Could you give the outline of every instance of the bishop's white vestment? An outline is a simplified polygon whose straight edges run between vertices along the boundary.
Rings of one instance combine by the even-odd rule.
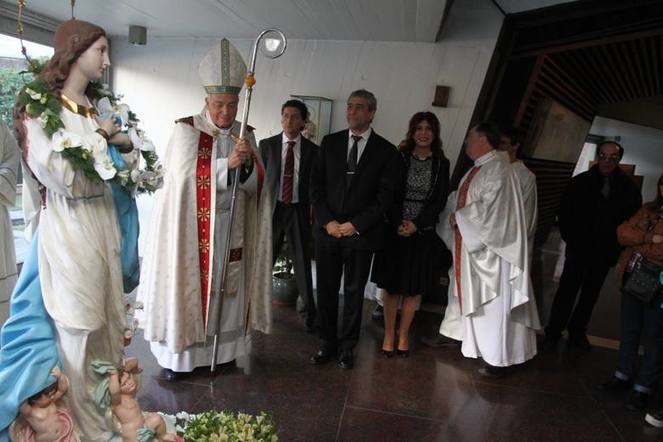
[[[229,209],[232,184],[229,179],[228,156],[234,147],[241,123],[235,122],[229,130],[218,129],[206,111],[200,114],[178,120],[168,145],[164,160],[164,187],[156,192],[151,227],[142,266],[137,300],[143,304],[143,312],[137,312],[137,317],[154,354],[161,366],[179,372],[191,371],[197,366],[209,366],[211,362],[213,335],[218,331],[219,339],[217,363],[228,362],[249,352],[251,328],[268,333],[271,326],[271,201],[263,185],[264,169],[258,156],[253,132],[248,132],[246,137],[254,150],[253,166],[247,178],[238,184],[227,281],[224,294],[221,300],[221,274],[230,216]],[[220,318],[214,315],[220,306]]]
[[[0,122],[0,237],[2,241],[0,245],[0,328],[8,316],[8,301],[17,279],[17,272],[13,233],[13,231],[8,209],[14,205],[16,198],[17,175],[20,153],[16,141],[4,123]]]
[[[474,167],[462,178],[458,192],[450,197],[446,212],[449,213],[449,204],[455,204],[454,211],[457,227],[453,233],[452,249],[454,262],[449,301],[440,333],[462,341],[462,352],[466,357],[481,358],[490,365],[501,367],[522,363],[532,358],[536,353],[535,331],[540,325],[529,277],[528,229],[520,184],[505,152],[492,151],[475,161]],[[449,243],[450,235],[443,226],[442,238]]]

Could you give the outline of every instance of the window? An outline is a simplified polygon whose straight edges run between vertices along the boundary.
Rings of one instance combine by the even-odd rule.
[[[9,128],[13,127],[12,113],[16,97],[22,86],[31,80],[30,74],[20,74],[27,69],[27,62],[21,52],[20,40],[11,36],[0,34],[0,117]],[[22,262],[27,249],[27,243],[23,237],[24,222],[22,208],[22,175],[19,169],[16,206],[9,208],[13,228],[18,262]],[[32,42],[24,41],[29,56],[35,59],[52,57],[53,48]]]

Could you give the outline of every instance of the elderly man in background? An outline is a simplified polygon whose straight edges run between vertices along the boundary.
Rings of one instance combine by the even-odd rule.
[[[618,143],[610,141],[597,146],[598,163],[589,170],[572,178],[565,192],[558,214],[561,237],[566,242],[565,263],[553,304],[542,347],[546,352],[555,350],[563,330],[568,328],[568,344],[584,350],[591,350],[591,345],[586,335],[586,329],[602,286],[610,267],[615,265],[621,249],[617,239],[617,227],[632,216],[642,204],[640,192],[633,181],[618,167],[625,149]]]

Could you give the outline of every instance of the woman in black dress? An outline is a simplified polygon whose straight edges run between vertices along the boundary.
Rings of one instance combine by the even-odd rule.
[[[391,226],[384,249],[376,254],[372,279],[384,292],[384,325],[385,333],[382,348],[382,353],[389,357],[397,353],[401,358],[409,355],[409,329],[422,294],[427,292],[433,283],[434,261],[439,255],[440,248],[445,246],[434,230],[439,214],[445,206],[449,187],[449,162],[444,155],[440,135],[440,122],[432,112],[418,112],[411,118],[406,138],[400,149],[402,164],[398,197],[387,218]],[[402,298],[402,307],[398,344],[395,346],[395,324],[397,311]]]

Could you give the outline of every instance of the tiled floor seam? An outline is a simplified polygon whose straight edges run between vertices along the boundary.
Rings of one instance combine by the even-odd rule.
[[[370,408],[352,405],[347,405],[347,408],[372,412],[401,417],[411,418],[416,419],[423,420],[436,423],[443,423],[448,422],[448,420],[429,417],[418,415],[401,413],[390,411]]]
[[[353,371],[348,382],[347,387],[346,395],[341,412],[337,429],[336,437],[335,441],[338,442],[340,435],[346,408],[348,405],[348,400],[350,395],[350,391],[352,384],[353,379],[356,373]]]

